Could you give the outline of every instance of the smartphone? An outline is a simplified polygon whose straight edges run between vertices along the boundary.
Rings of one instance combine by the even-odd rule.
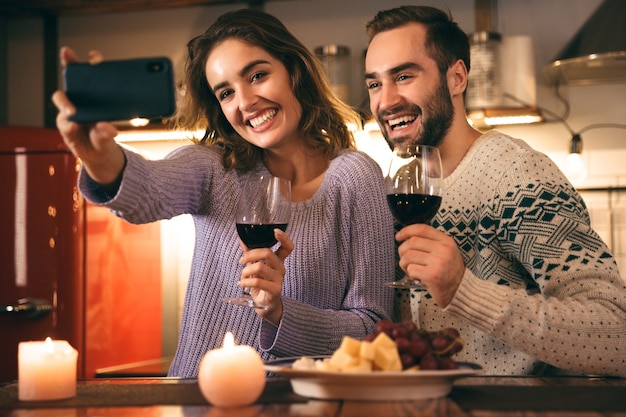
[[[98,64],[80,63],[70,64],[65,67],[63,74],[65,92],[76,108],[76,112],[70,119],[77,122],[85,123],[101,121],[125,121],[135,118],[157,119],[171,116],[175,110],[175,87],[171,60],[167,56],[104,61]]]

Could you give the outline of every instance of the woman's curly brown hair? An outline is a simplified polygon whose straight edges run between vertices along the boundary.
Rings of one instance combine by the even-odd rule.
[[[278,19],[271,15],[256,9],[241,9],[223,15],[201,35],[188,42],[188,56],[185,67],[184,91],[173,122],[178,129],[205,130],[204,137],[195,141],[201,144],[217,145],[223,149],[223,164],[226,169],[249,170],[262,156],[264,150],[249,143],[238,134],[227,120],[214,94],[209,87],[205,74],[205,64],[210,53],[217,45],[225,40],[234,38],[262,48],[284,64],[290,76],[293,93],[302,106],[302,116],[298,126],[300,134],[306,138],[312,138],[311,146],[322,149],[330,158],[334,158],[341,149],[354,149],[354,138],[347,126],[348,122],[359,123],[358,115],[332,92],[327,76],[319,60],[298,40],[294,37]]]

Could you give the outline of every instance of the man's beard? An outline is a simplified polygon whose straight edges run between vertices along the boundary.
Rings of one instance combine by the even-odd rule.
[[[391,148],[400,145],[404,146],[427,145],[436,147],[440,145],[444,137],[451,126],[454,115],[454,109],[445,78],[443,78],[437,89],[426,101],[424,109],[414,104],[410,104],[391,110],[395,113],[399,111],[421,115],[421,125],[417,137],[408,135],[401,136],[390,139],[386,128],[386,124],[382,122],[382,114],[377,114],[377,119],[381,127],[381,131],[387,142]]]

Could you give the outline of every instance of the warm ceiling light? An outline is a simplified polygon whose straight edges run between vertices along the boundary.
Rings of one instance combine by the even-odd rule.
[[[537,107],[526,106],[528,107],[510,108],[477,109],[468,111],[467,117],[469,122],[476,128],[487,128],[495,126],[517,124],[528,124],[542,122],[543,118]]]
[[[147,126],[150,122],[150,120],[146,118],[135,118],[130,120],[129,119],[129,124],[134,127],[142,127]]]
[[[195,138],[202,138],[205,132],[202,129],[194,132],[190,131],[164,130],[120,130],[115,141],[122,142],[156,141],[165,141],[188,140]]]

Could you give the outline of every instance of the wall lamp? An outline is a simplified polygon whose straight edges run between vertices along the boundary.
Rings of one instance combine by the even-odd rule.
[[[586,175],[586,168],[582,156],[582,150],[583,146],[582,139],[581,135],[578,133],[574,133],[570,141],[569,152],[566,158],[566,162],[567,168],[571,175],[580,179],[584,178]]]
[[[125,121],[118,121],[113,123],[118,130],[117,142],[142,142],[167,141],[190,140],[194,138],[202,138],[205,132],[203,130],[193,131],[188,131],[176,130],[169,127],[166,119],[156,120],[152,120],[141,118],[137,118]]]

